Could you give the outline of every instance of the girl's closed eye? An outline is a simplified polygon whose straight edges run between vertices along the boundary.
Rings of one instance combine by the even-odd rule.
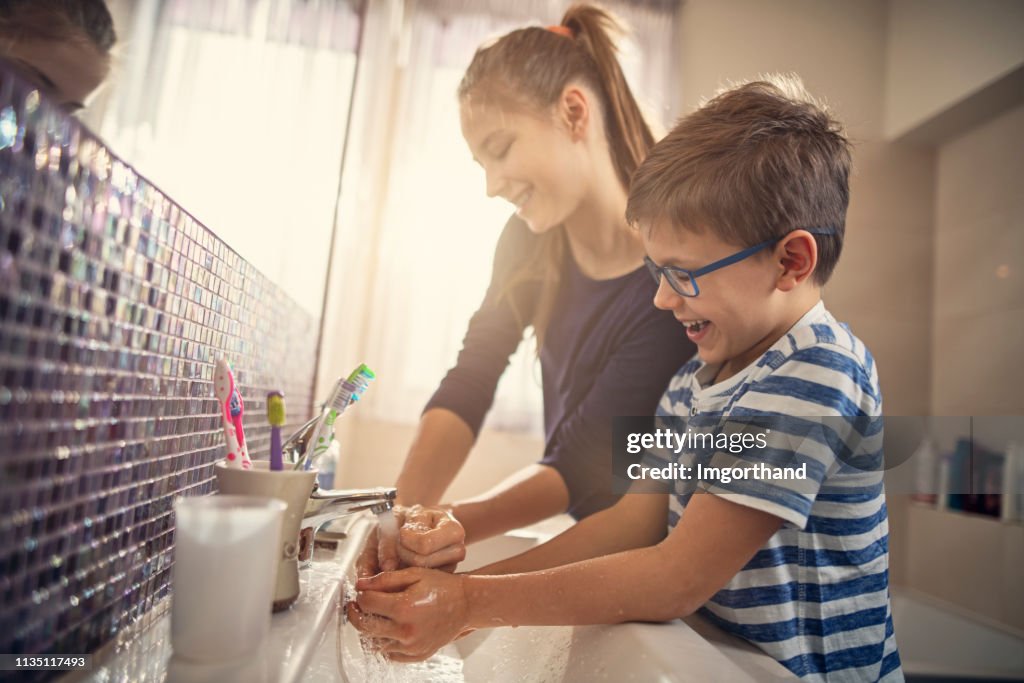
[[[496,153],[494,156],[495,159],[499,161],[504,160],[507,156],[515,140],[508,142],[501,151]]]

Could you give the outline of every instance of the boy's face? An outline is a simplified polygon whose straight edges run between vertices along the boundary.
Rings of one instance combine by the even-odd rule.
[[[694,297],[680,296],[662,276],[654,301],[655,307],[671,311],[678,321],[687,327],[687,335],[696,344],[700,358],[708,364],[722,364],[718,379],[725,379],[750,364],[786,332],[790,323],[780,320],[776,285],[782,269],[772,255],[774,249],[768,248],[750,257],[696,278],[700,293]],[[673,266],[694,271],[740,251],[744,247],[725,242],[709,231],[698,233],[673,227],[665,222],[641,229],[646,253],[658,266]]]

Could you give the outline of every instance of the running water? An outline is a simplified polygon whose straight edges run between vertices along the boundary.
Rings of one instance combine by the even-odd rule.
[[[464,683],[463,663],[453,645],[447,646],[424,662],[405,664],[390,662],[382,655],[373,651],[373,646],[364,640],[355,628],[347,624],[340,613],[337,618],[336,651],[339,672],[345,680],[366,683]],[[379,543],[397,543],[398,527],[393,512],[389,510],[378,514],[380,534]],[[354,586],[355,576],[349,575],[344,582],[343,596],[339,602],[339,610],[343,610],[346,603],[356,600],[356,592]],[[437,598],[433,594],[426,599]]]
[[[397,543],[398,530],[397,521],[392,510],[388,509],[377,514],[380,531],[380,542]]]
[[[393,556],[397,557],[398,527],[394,513],[390,508],[384,511],[377,513],[379,529],[379,546],[382,548],[389,548]],[[386,569],[383,566],[379,569]],[[398,567],[389,567],[393,569]]]

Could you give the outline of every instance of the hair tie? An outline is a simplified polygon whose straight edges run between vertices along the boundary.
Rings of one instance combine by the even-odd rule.
[[[547,27],[547,30],[560,35],[570,38],[571,39],[576,37],[573,31],[570,27],[562,25],[553,25]]]

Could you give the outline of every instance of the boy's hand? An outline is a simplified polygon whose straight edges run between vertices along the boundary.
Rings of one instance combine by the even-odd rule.
[[[405,566],[436,568],[451,572],[465,558],[466,550],[464,529],[447,508],[415,506],[406,509],[399,531],[399,542],[397,546],[398,557]]]
[[[412,662],[427,659],[439,649],[466,632],[468,627],[469,606],[464,589],[464,577],[434,570],[411,567],[402,570],[359,579],[356,585],[359,594],[356,601],[349,603],[347,607],[348,619],[361,633],[372,638],[380,651],[393,661]]]
[[[370,533],[356,562],[357,578],[369,577],[384,571],[391,571],[398,568],[399,562],[397,551],[397,542],[393,539],[381,539],[379,527],[374,527]]]

